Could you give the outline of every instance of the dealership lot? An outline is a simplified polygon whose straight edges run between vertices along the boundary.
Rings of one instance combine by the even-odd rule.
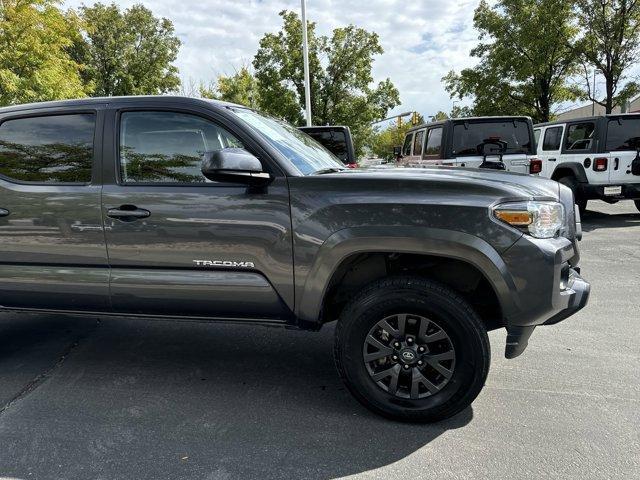
[[[472,407],[451,420],[435,425],[408,425],[384,420],[364,409],[344,389],[335,372],[331,355],[332,327],[317,334],[276,329],[197,323],[4,314],[0,318],[0,478],[39,479],[134,478],[138,479],[333,478],[353,475],[360,478],[631,478],[640,476],[640,310],[640,216],[631,202],[611,206],[593,201],[583,223],[582,273],[592,284],[592,298],[586,309],[557,326],[537,329],[522,357],[509,361],[503,358],[505,331],[492,332],[493,362],[487,385]]]

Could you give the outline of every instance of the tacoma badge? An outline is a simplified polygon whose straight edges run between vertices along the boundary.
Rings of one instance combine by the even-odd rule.
[[[255,266],[253,262],[238,261],[206,260],[192,260],[198,266],[208,267],[215,266],[247,268],[254,268]]]

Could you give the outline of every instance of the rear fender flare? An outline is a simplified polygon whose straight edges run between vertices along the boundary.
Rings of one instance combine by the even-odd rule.
[[[564,174],[570,172],[576,179],[580,183],[588,183],[588,179],[586,173],[582,164],[577,162],[567,162],[558,164],[551,175],[551,179],[556,180],[565,176],[567,176]]]

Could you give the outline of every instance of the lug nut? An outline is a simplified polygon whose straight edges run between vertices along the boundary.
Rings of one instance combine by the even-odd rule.
[[[397,342],[394,342],[393,346],[395,347],[393,348],[400,348],[400,346],[401,346],[399,342],[395,341]]]
[[[418,351],[421,353],[425,352],[425,348],[424,346],[420,346],[419,348],[418,346]]]
[[[409,365],[405,364],[404,367],[405,370],[407,370],[411,367]]]
[[[406,342],[409,344],[413,342],[413,338],[411,337],[407,337]]]
[[[421,360],[420,359],[417,363],[419,366],[423,365],[423,361]]]
[[[397,361],[398,359],[399,358],[395,355],[393,355],[392,358],[392,360]]]

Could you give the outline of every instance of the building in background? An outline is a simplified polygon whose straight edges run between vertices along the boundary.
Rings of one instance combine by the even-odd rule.
[[[605,108],[599,104],[595,104],[595,109],[591,102],[587,105],[571,109],[559,114],[554,118],[557,120],[569,120],[577,118],[589,117],[593,115],[605,115]],[[640,96],[627,103],[626,107],[623,111],[620,106],[615,107],[612,113],[640,113]]]

